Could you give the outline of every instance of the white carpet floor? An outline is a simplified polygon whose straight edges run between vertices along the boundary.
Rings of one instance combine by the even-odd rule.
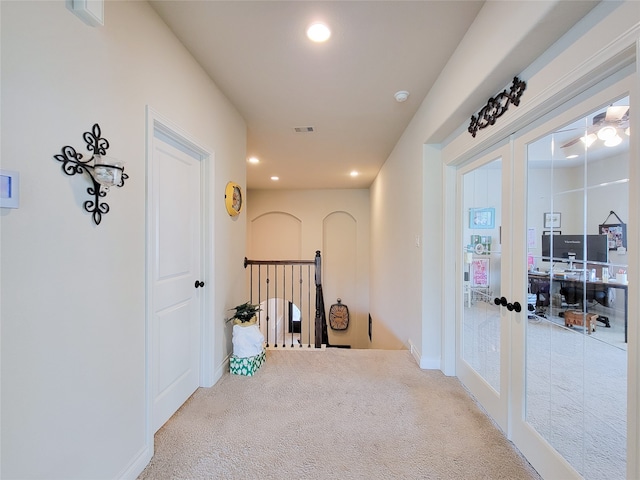
[[[328,349],[320,352],[268,351],[266,362],[253,378],[226,374],[214,387],[198,390],[155,435],[155,456],[139,478],[144,479],[438,479],[539,479],[537,473],[472,399],[456,378],[445,377],[440,371],[421,371],[408,351]]]

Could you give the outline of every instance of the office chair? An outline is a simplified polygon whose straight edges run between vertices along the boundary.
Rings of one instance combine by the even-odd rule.
[[[560,289],[559,292],[562,296],[561,308],[565,309],[559,312],[558,316],[562,318],[564,317],[564,313],[568,310],[574,309],[583,311],[582,305],[583,301],[583,289],[581,285],[575,284],[565,285],[563,284]]]
[[[535,294],[536,298],[534,308],[535,306],[534,315],[541,317],[546,317],[546,310],[550,303],[550,287],[549,278],[543,279],[530,279],[530,286],[529,290],[531,294]]]

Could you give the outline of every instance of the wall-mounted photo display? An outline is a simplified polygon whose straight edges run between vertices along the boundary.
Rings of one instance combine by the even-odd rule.
[[[600,234],[607,235],[608,239],[608,250],[616,250],[621,247],[624,247],[626,250],[626,224],[604,224],[599,226]]]
[[[473,252],[479,255],[488,255],[491,253],[491,249],[492,237],[489,235],[471,235],[470,245],[468,246],[468,250]]]
[[[489,259],[474,259],[471,264],[471,287],[489,287],[489,283],[490,265]]]
[[[544,229],[555,229],[561,227],[561,213],[557,212],[545,212],[544,215]]]
[[[627,244],[627,238],[626,225],[613,210],[609,214],[602,224],[599,225],[599,233],[602,235],[607,235],[608,250],[613,250],[624,249],[626,252]],[[606,223],[612,215],[618,220],[618,223]]]
[[[495,227],[495,208],[469,208],[469,229],[490,229]]]

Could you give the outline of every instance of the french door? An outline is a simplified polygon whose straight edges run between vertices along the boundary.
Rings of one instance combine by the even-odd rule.
[[[508,140],[507,145],[497,148],[458,170],[460,216],[459,233],[461,276],[459,307],[457,372],[461,380],[544,478],[626,478],[627,418],[627,357],[629,308],[628,303],[626,224],[629,219],[629,84],[624,80],[610,86],[592,89]],[[607,134],[598,135],[603,127],[612,127]]]
[[[495,302],[496,295],[502,297],[510,283],[510,272],[504,267],[509,265],[508,252],[503,249],[505,245],[501,234],[508,210],[504,200],[510,195],[502,191],[509,188],[509,150],[507,145],[492,151],[459,171],[458,181],[461,186],[459,204],[463,207],[460,244],[461,244],[462,288],[461,324],[459,330],[457,372],[460,379],[472,392],[503,430],[507,429],[508,393],[508,345],[509,330],[508,317]]]

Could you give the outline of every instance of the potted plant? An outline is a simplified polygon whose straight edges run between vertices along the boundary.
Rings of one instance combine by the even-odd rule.
[[[232,335],[233,353],[230,359],[230,371],[234,374],[251,376],[259,369],[266,359],[264,344],[264,337],[257,324],[256,314],[261,310],[260,306],[247,302],[230,309],[236,311],[228,321],[233,320],[233,330]]]
[[[234,315],[229,318],[229,321],[233,320],[234,325],[248,326],[256,323],[256,313],[262,310],[259,305],[254,305],[249,302],[246,302],[229,310],[235,310]]]

